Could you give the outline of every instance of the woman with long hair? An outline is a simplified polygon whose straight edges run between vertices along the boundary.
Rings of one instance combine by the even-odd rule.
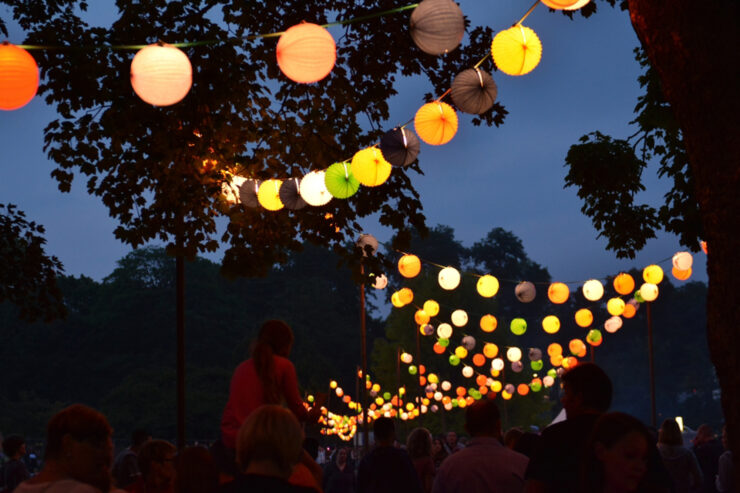
[[[657,446],[664,464],[673,480],[675,493],[684,493],[699,492],[703,484],[703,476],[696,458],[692,451],[683,446],[683,438],[678,424],[672,417],[662,423],[659,433]]]
[[[430,432],[426,429],[421,427],[413,430],[407,437],[407,451],[412,461],[420,482],[425,493],[431,492],[435,474],[435,468],[432,456],[432,437]]]

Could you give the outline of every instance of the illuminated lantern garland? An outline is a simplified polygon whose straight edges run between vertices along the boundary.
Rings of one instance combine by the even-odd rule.
[[[554,315],[547,315],[542,321],[542,326],[544,331],[549,334],[554,334],[558,332],[560,328],[560,320]]]
[[[499,282],[497,278],[491,275],[487,274],[479,278],[476,285],[476,289],[481,296],[486,298],[490,298],[496,295],[498,291],[499,287]]]
[[[466,325],[468,321],[468,314],[463,310],[459,309],[454,311],[451,315],[451,320],[453,324],[458,327],[462,327]]]
[[[603,297],[604,291],[604,286],[598,279],[592,279],[585,282],[582,289],[583,294],[586,299],[590,301],[597,301]]]
[[[491,50],[494,62],[499,70],[509,75],[515,76],[529,73],[537,66],[541,58],[542,48],[541,42],[533,30],[521,25],[516,25],[510,28],[500,32],[493,39]]]
[[[258,201],[266,210],[275,211],[282,209],[284,206],[279,197],[279,190],[282,184],[281,180],[270,179],[263,182],[260,186],[258,192]]]
[[[630,274],[624,273],[620,273],[614,278],[613,283],[614,288],[617,293],[623,295],[628,295],[632,293],[635,288],[635,284],[634,280]]]
[[[344,162],[339,163],[335,163],[328,167],[325,173],[325,186],[328,192],[334,197],[340,199],[345,199],[354,195],[359,189],[360,184],[356,177],[351,173],[351,164]]]
[[[310,205],[315,206],[322,206],[331,201],[332,197],[331,193],[327,190],[325,182],[325,171],[313,171],[304,176],[304,177],[300,184],[300,194],[304,201]]]
[[[452,267],[445,267],[439,272],[438,277],[438,282],[441,287],[446,290],[453,290],[459,286],[461,278],[458,270]]]
[[[493,332],[497,327],[498,323],[496,317],[490,314],[485,314],[487,315],[482,316],[479,323],[480,327],[484,332],[489,333]]]
[[[391,173],[391,165],[384,158],[380,150],[375,147],[370,147],[359,151],[354,155],[351,162],[353,174],[361,184],[370,187],[378,186],[384,183],[389,177]]]
[[[577,325],[581,327],[586,328],[590,326],[593,322],[593,315],[591,311],[585,308],[578,310],[575,314],[575,320]]]
[[[38,67],[33,57],[25,50],[5,41],[0,46],[0,109],[9,111],[21,108],[30,102],[37,93],[39,81],[39,74]]]
[[[646,282],[640,288],[639,292],[642,297],[645,301],[651,302],[657,299],[659,291],[657,285],[652,283]]]
[[[607,305],[607,310],[610,315],[615,316],[621,316],[625,309],[625,302],[620,298],[616,297],[608,300]]]
[[[401,275],[406,278],[411,278],[416,277],[420,273],[421,269],[421,262],[419,258],[415,255],[409,254],[405,254],[399,259],[398,264],[398,268]]]
[[[656,285],[660,283],[663,279],[664,275],[662,268],[657,265],[652,264],[644,268],[643,273],[643,278],[645,282]]]
[[[424,105],[417,111],[414,121],[414,125],[419,138],[428,144],[433,145],[442,145],[447,143],[455,136],[458,126],[458,118],[453,108],[448,104],[443,102],[435,101]]]
[[[139,50],[132,60],[130,72],[131,84],[137,95],[145,102],[157,106],[167,106],[175,104],[182,100],[190,90],[192,83],[192,67],[188,58],[181,50],[173,46],[165,44],[153,44]]]
[[[423,309],[429,316],[434,317],[438,315],[440,309],[439,305],[436,301],[432,300],[426,300],[423,305]]]
[[[326,29],[318,25],[310,23],[302,23],[291,27],[282,34],[277,44],[276,51],[277,62],[280,69],[288,78],[299,83],[313,83],[325,78],[333,69],[336,59],[336,47],[333,37]]]
[[[440,55],[456,49],[462,39],[465,30],[463,13],[455,2],[448,0],[423,0],[413,11],[410,20],[410,34],[416,45],[423,51],[432,55]]]

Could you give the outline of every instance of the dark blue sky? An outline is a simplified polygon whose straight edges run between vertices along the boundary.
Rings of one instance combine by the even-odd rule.
[[[581,204],[574,189],[563,190],[564,158],[570,145],[584,134],[596,130],[623,138],[634,132],[628,125],[640,90],[636,80],[640,70],[631,51],[638,43],[626,12],[607,7],[600,1],[600,12],[591,18],[570,20],[539,5],[523,24],[535,30],[544,45],[541,64],[527,76],[513,77],[494,72],[500,99],[510,113],[501,128],[474,127],[469,116],[461,114],[458,135],[444,147],[421,146],[420,163],[426,175],[413,178],[430,225],[445,224],[454,228],[458,239],[468,246],[486,235],[493,227],[502,227],[520,236],[531,259],[547,267],[555,280],[574,281],[606,276],[631,267],[641,268],[683,249],[673,235],[662,235],[651,241],[635,260],[617,260],[580,210]],[[47,228],[48,251],[61,259],[68,274],[84,274],[99,280],[113,270],[116,260],[130,250],[112,236],[115,224],[98,198],[87,196],[82,180],[76,180],[71,194],[61,194],[49,174],[54,167],[43,154],[43,128],[55,115],[37,96],[25,109],[0,113],[0,164],[4,173],[0,185],[0,202],[14,203]],[[488,25],[498,32],[516,22],[532,4],[529,0],[499,0],[495,2],[460,0],[461,8],[474,25]],[[405,79],[398,84],[399,95],[393,99],[389,127],[410,119],[422,103],[423,94],[430,91],[430,85],[421,79]],[[646,170],[646,191],[639,197],[654,206],[661,205],[668,184],[657,179],[655,165]],[[91,21],[103,25],[115,15],[111,2],[93,2]],[[365,231],[387,241],[391,232],[368,220]],[[704,254],[695,255],[694,279],[706,280]],[[21,43],[24,35],[12,28],[10,42]]]

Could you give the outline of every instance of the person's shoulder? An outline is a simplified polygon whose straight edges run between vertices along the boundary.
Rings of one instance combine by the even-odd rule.
[[[100,490],[90,485],[71,479],[66,479],[48,483],[50,482],[30,484],[29,482],[24,482],[17,486],[13,493],[38,493],[42,492],[47,493],[100,493]]]

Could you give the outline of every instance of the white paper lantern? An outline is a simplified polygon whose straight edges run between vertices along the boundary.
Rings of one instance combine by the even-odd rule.
[[[685,271],[691,268],[693,264],[693,259],[692,255],[688,252],[684,251],[685,252],[679,252],[674,255],[672,260],[673,266],[678,270]]]
[[[228,204],[233,205],[239,202],[240,199],[239,188],[247,179],[241,176],[236,175],[231,177],[231,181],[229,182],[224,181],[222,184],[222,192],[225,200]]]
[[[188,93],[192,84],[192,67],[187,56],[179,49],[173,46],[165,44],[154,44],[143,48],[137,52],[131,63],[130,76],[132,86],[137,95],[144,101],[155,106],[169,106],[181,101]]]
[[[585,282],[582,289],[585,298],[590,301],[596,301],[602,298],[604,291],[604,287],[600,280],[592,279]]]
[[[451,320],[454,325],[458,327],[462,327],[466,325],[468,321],[468,316],[466,312],[462,309],[454,310],[451,316]]]
[[[507,351],[506,355],[508,360],[511,362],[520,361],[522,357],[522,352],[519,348],[515,347],[510,347]]]
[[[492,360],[491,365],[492,370],[498,371],[502,371],[504,368],[505,364],[502,358],[496,358]]]
[[[452,267],[444,267],[440,272],[438,276],[438,280],[439,284],[443,289],[448,290],[453,290],[459,286],[460,282],[460,274],[458,270]]]
[[[388,281],[387,277],[383,274],[379,275],[381,276],[376,276],[373,285],[374,288],[380,290],[385,289],[388,283]]]
[[[524,281],[519,283],[515,288],[515,294],[517,298],[520,302],[526,303],[530,302],[535,298],[536,294],[536,290],[534,284],[528,281]]]
[[[451,384],[450,382],[445,380],[445,381],[442,382],[441,386],[442,390],[446,392],[450,390],[452,385]]]
[[[623,323],[622,317],[617,316],[613,316],[605,321],[604,326],[605,330],[609,333],[614,333],[618,331],[622,327]]]
[[[444,405],[445,410],[449,411],[453,409],[453,406],[451,402],[449,402],[445,404]]]
[[[406,364],[410,364],[413,360],[413,356],[410,354],[405,352],[401,354],[400,358],[402,362]]]
[[[453,330],[452,326],[446,323],[441,323],[437,328],[437,336],[443,339],[448,339],[452,336]]]
[[[441,392],[437,391],[438,392],[435,392],[433,397],[435,401],[440,401],[443,399],[443,395]]]
[[[658,298],[659,291],[658,286],[654,284],[648,283],[644,283],[640,288],[640,293],[642,297],[645,301],[651,302]]]
[[[543,378],[543,385],[546,387],[551,387],[554,383],[554,378],[551,376],[548,375]]]
[[[304,176],[300,183],[300,194],[304,201],[310,205],[315,206],[322,206],[327,204],[332,198],[332,196],[326,188],[325,183],[325,172],[323,171],[313,171]]]
[[[474,371],[472,367],[466,365],[466,366],[463,367],[462,372],[462,373],[465,378],[469,378],[473,376]]]

